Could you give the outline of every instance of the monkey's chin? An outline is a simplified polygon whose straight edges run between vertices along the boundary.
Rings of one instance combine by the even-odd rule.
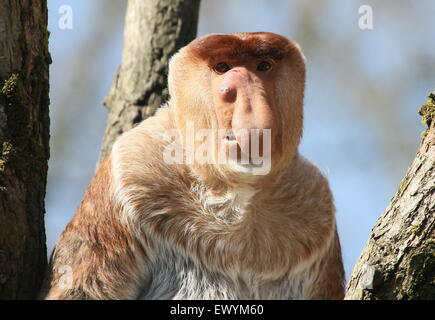
[[[256,176],[265,175],[269,172],[264,170],[264,165],[257,165],[252,163],[246,164],[244,164],[239,161],[233,161],[229,160],[227,164],[228,167],[232,172],[248,176]]]
[[[238,144],[237,140],[232,140],[224,139],[222,142],[221,148],[220,150],[227,155],[225,163],[228,169],[232,171],[233,173],[240,174],[244,176],[254,176],[267,175],[270,171],[271,167],[271,163],[270,158],[264,157],[254,157],[249,154],[243,154]],[[229,152],[232,147],[233,153]]]

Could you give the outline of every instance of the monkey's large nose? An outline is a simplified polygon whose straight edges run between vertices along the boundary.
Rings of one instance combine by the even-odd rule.
[[[249,72],[245,68],[241,67],[237,67],[230,70],[224,75],[223,80],[219,89],[220,95],[222,100],[227,103],[232,103],[236,101],[237,95],[238,90],[243,90],[242,88],[246,87],[250,79]]]

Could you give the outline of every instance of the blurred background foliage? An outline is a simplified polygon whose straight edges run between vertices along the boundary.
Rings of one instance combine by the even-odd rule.
[[[348,276],[360,253],[376,220],[386,207],[415,155],[423,128],[417,112],[429,92],[435,89],[435,25],[433,17],[435,0],[354,0],[348,1],[332,0],[202,0],[197,34],[266,31],[279,33],[299,43],[307,59],[308,73],[305,106],[305,125],[301,152],[320,167],[329,178],[335,199],[339,232],[341,237],[346,271]],[[46,202],[47,245],[50,253],[58,236],[74,213],[95,170],[105,126],[107,112],[102,104],[121,59],[123,40],[123,29],[126,1],[114,0],[49,0],[50,49],[53,60],[51,68],[51,154]],[[362,30],[358,28],[359,7],[366,4],[373,7],[374,30]],[[58,25],[60,6],[67,4],[73,9],[73,29],[61,30]]]

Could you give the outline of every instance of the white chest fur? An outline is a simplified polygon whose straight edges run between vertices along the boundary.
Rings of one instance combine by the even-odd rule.
[[[242,219],[247,208],[250,205],[252,198],[258,191],[253,188],[247,187],[229,191],[222,195],[215,195],[209,190],[204,190],[200,192],[200,199],[205,211],[215,216],[220,222],[229,223],[233,223],[241,220]]]
[[[226,275],[206,268],[203,264],[184,254],[163,245],[159,249],[160,254],[158,260],[154,263],[151,271],[152,276],[147,283],[140,298],[145,299],[251,299],[284,299],[295,300],[304,299],[304,292],[306,288],[307,281],[305,271],[288,278],[277,279],[273,281],[260,281],[253,275],[246,274],[242,272],[240,274]]]
[[[235,270],[214,270],[189,252],[175,248],[170,244],[161,239],[156,241],[156,249],[158,253],[150,271],[151,276],[143,290],[142,299],[303,299],[306,281],[305,270],[300,270],[291,276],[266,280],[260,275],[248,271],[242,268]],[[193,190],[196,194],[200,194],[200,201],[206,214],[212,215],[223,224],[236,224],[242,220],[257,190],[245,188],[228,192],[221,196],[212,195],[209,191]],[[245,259],[241,256],[236,259]]]

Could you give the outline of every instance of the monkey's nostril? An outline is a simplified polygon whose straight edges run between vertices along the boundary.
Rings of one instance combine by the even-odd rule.
[[[236,88],[230,84],[224,84],[219,87],[219,95],[222,102],[227,103],[231,103],[235,101],[236,97]]]
[[[229,92],[230,88],[229,90],[229,87],[225,86],[221,86],[220,88],[220,92],[222,93],[226,93]]]

